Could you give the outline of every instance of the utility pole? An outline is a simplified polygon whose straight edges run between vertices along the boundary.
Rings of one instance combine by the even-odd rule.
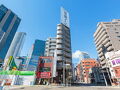
[[[108,84],[106,78],[104,74],[104,72],[102,72],[105,82],[106,86],[108,86]]]

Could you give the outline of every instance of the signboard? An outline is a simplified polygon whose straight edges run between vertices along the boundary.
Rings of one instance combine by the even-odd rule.
[[[38,72],[37,75],[38,78],[51,78],[51,72]]]
[[[113,67],[118,66],[120,66],[120,59],[116,59],[111,61]]]
[[[2,70],[4,71],[0,71],[0,75],[23,75],[30,76],[35,75],[35,72],[33,71],[20,71],[14,70],[8,71]]]
[[[68,27],[70,27],[69,24],[69,14],[65,9],[61,7],[61,23]]]

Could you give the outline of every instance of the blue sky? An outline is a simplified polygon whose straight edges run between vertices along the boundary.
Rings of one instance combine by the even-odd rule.
[[[0,4],[4,4],[5,6],[9,8],[17,14],[22,20],[20,25],[18,31],[26,32],[28,34],[27,35],[23,50],[22,51],[22,55],[26,55],[29,50],[31,47],[35,39],[47,40],[47,37],[55,37],[56,35],[56,27],[60,22],[60,9],[61,5],[63,7],[69,12],[70,16],[71,37],[72,41],[72,51],[74,52],[77,50],[88,52],[92,58],[97,58],[97,54],[94,43],[93,35],[96,29],[96,26],[98,22],[106,21],[110,21],[113,19],[119,19],[120,17],[120,0],[0,0]],[[74,61],[76,63],[77,61],[78,60]]]

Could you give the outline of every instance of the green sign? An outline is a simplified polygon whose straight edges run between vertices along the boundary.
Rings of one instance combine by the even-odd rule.
[[[4,71],[0,71],[0,75],[21,75],[30,76],[35,75],[35,72],[33,71],[20,71],[14,70],[8,71],[2,70]]]

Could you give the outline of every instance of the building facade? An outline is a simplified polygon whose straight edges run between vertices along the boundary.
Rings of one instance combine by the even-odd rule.
[[[89,74],[89,79],[90,83],[96,84],[99,85],[105,85],[105,82],[103,74],[101,70],[100,66],[95,67],[91,68],[90,67]]]
[[[94,59],[85,59],[81,61],[80,64],[77,65],[77,76],[78,78],[77,79],[81,82],[90,83],[89,76],[89,72],[91,68],[98,66],[98,64],[96,60]]]
[[[3,62],[7,53],[8,50],[10,46],[16,32],[21,20],[18,16],[9,9],[7,8],[3,5],[1,5],[0,8],[0,61],[2,61]]]
[[[101,64],[102,68],[106,68],[106,64],[105,55],[106,52],[116,51],[120,50],[120,19],[115,19],[110,22],[102,22],[98,23],[96,32],[94,34],[94,39],[96,47],[98,54]]]
[[[12,57],[15,58],[19,56],[20,56],[21,50],[23,46],[25,40],[26,34],[27,33],[21,32],[16,32],[15,36],[14,37],[10,46],[6,55],[4,65],[5,63],[9,58],[10,56],[14,56]]]
[[[107,52],[105,55],[107,61],[108,61],[107,65],[109,68],[110,73],[110,77],[112,85],[120,85],[120,49],[119,51],[113,52]]]
[[[56,38],[49,38],[46,40],[45,51],[45,56],[54,56],[54,54],[56,47]]]
[[[45,84],[53,82],[52,81],[51,77],[52,79],[53,66],[53,57],[51,56],[41,56],[39,59],[39,63],[38,64],[36,76],[37,76],[36,79],[37,77],[36,82],[38,84]]]
[[[69,13],[65,10],[62,8],[61,11],[61,24],[58,24],[57,27],[56,47],[57,61],[57,76],[59,80],[58,79],[58,83],[62,83],[64,84],[69,83],[67,82],[72,80],[70,80],[72,77],[72,60],[71,41],[70,29],[69,24]],[[68,74],[69,72],[69,76]],[[68,67],[70,68],[67,68]]]
[[[34,42],[33,46],[28,55],[28,63],[27,61],[28,65],[27,70],[30,71],[36,71],[38,63],[39,58],[40,56],[44,56],[45,48],[45,41],[41,40],[35,40],[35,44]]]
[[[58,70],[58,75],[64,75],[63,74],[63,70],[65,67],[64,68],[62,67],[66,64],[70,64],[68,65],[72,66],[72,61],[71,46],[71,42],[70,33],[70,29],[64,25],[62,24],[58,24],[57,29],[57,39],[56,44],[57,42],[56,46],[57,50],[57,70],[58,68],[57,72]],[[60,77],[62,76],[58,76]],[[63,77],[62,78],[63,80]]]

